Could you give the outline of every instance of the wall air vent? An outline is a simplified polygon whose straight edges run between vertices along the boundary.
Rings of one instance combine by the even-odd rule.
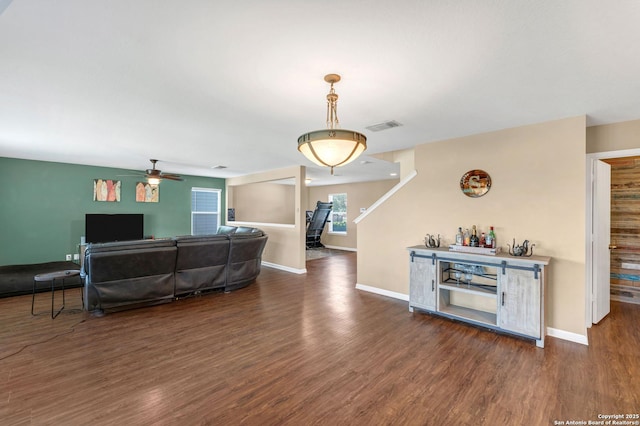
[[[394,120],[390,120],[385,122],[365,127],[368,131],[369,130],[373,132],[376,132],[396,127],[402,126],[402,124]]]

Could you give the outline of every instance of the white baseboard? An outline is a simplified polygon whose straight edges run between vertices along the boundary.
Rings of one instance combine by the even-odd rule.
[[[264,266],[269,267],[297,274],[303,274],[307,273],[307,272],[306,268],[302,269],[293,268],[286,266],[272,263],[263,261],[262,260],[261,265]]]
[[[409,296],[406,294],[399,293],[374,287],[361,284],[356,284],[355,288],[360,290],[377,294],[388,297],[405,301],[409,302]]]
[[[588,340],[587,336],[558,329],[547,327],[547,336],[553,337],[589,346],[588,345]],[[378,288],[361,284],[356,284],[356,289],[377,294],[388,297],[409,302],[409,297],[408,295]]]
[[[581,344],[588,346],[588,337],[585,335],[570,332],[549,327],[547,327],[547,336],[549,336]]]
[[[337,246],[325,245],[325,248],[338,250],[347,251],[357,252],[357,248],[341,247]]]

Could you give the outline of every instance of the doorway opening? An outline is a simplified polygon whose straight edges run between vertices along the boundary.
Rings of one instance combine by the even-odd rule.
[[[611,166],[611,237],[610,264],[610,288],[611,300],[615,300],[628,303],[640,304],[640,156],[631,156],[606,159],[602,160]]]
[[[599,321],[597,309],[598,293],[606,293],[607,299],[630,301],[634,299],[636,303],[640,301],[640,251],[640,226],[633,227],[633,215],[626,212],[629,208],[636,209],[624,204],[636,202],[640,214],[640,194],[634,196],[633,191],[640,192],[640,149],[624,150],[587,154],[587,218],[586,222],[587,244],[586,268],[587,274],[585,293],[586,313],[586,324],[588,328]],[[603,162],[614,171],[609,173],[609,196],[604,200],[596,194],[596,165]],[[601,220],[600,216],[606,216],[605,220],[611,220],[607,233],[611,233],[609,241],[598,241],[598,230]],[[598,215],[598,204],[608,203],[606,215]],[[597,256],[597,252],[605,249],[613,251],[607,257]],[[598,271],[606,270],[607,277],[598,280]],[[633,177],[637,162],[637,176]]]

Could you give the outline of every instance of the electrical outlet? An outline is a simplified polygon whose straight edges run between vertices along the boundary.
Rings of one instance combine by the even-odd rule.
[[[79,253],[78,255],[77,253],[73,255],[73,260],[75,261],[79,260]]]
[[[72,260],[72,256],[71,254],[67,254],[66,257],[66,261],[70,261]]]

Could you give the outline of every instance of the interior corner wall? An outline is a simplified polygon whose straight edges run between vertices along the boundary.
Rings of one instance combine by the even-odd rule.
[[[402,294],[408,294],[409,256],[406,247],[423,243],[425,233],[441,234],[444,245],[452,243],[458,227],[469,228],[475,224],[482,231],[495,226],[498,244],[505,250],[514,237],[520,243],[526,238],[535,244],[535,253],[552,257],[546,300],[546,326],[586,336],[585,315],[585,162],[586,117],[581,116],[566,119],[420,145],[415,150],[416,177],[363,219],[358,226],[358,254],[357,283]],[[492,188],[481,198],[469,198],[461,192],[459,184],[462,175],[471,169],[483,169],[492,177]]]
[[[130,170],[8,158],[0,157],[0,242],[0,265],[28,264],[64,260],[66,254],[77,254],[80,237],[84,235],[85,213],[144,213],[144,236],[167,237],[191,234],[191,188],[195,187],[221,189],[221,211],[225,211],[225,180],[217,178],[185,176],[185,181],[168,181],[160,183],[159,203],[140,203],[135,201],[135,184],[145,178],[133,176]],[[121,202],[105,202],[93,201],[93,179],[118,179],[121,183]]]
[[[307,203],[307,193],[304,184],[306,170],[304,166],[295,166],[287,168],[231,178],[227,178],[227,193],[230,194],[237,190],[239,186],[292,178],[295,183],[294,206],[295,223],[287,225],[258,222],[227,222],[231,225],[240,225],[255,226],[265,231],[269,235],[262,259],[265,262],[298,271],[304,271],[306,267],[305,250],[305,207]]]
[[[414,148],[392,151],[377,154],[373,154],[370,156],[386,161],[400,164],[400,180],[404,179],[409,175],[414,172],[415,168],[415,155]]]
[[[329,234],[327,224],[321,238],[322,243],[326,246],[357,250],[357,226],[353,221],[361,214],[360,208],[368,208],[395,185],[399,181],[396,179],[356,183],[308,187],[309,196],[307,209],[312,211],[315,209],[317,201],[327,202],[329,194],[347,193],[347,234]]]

